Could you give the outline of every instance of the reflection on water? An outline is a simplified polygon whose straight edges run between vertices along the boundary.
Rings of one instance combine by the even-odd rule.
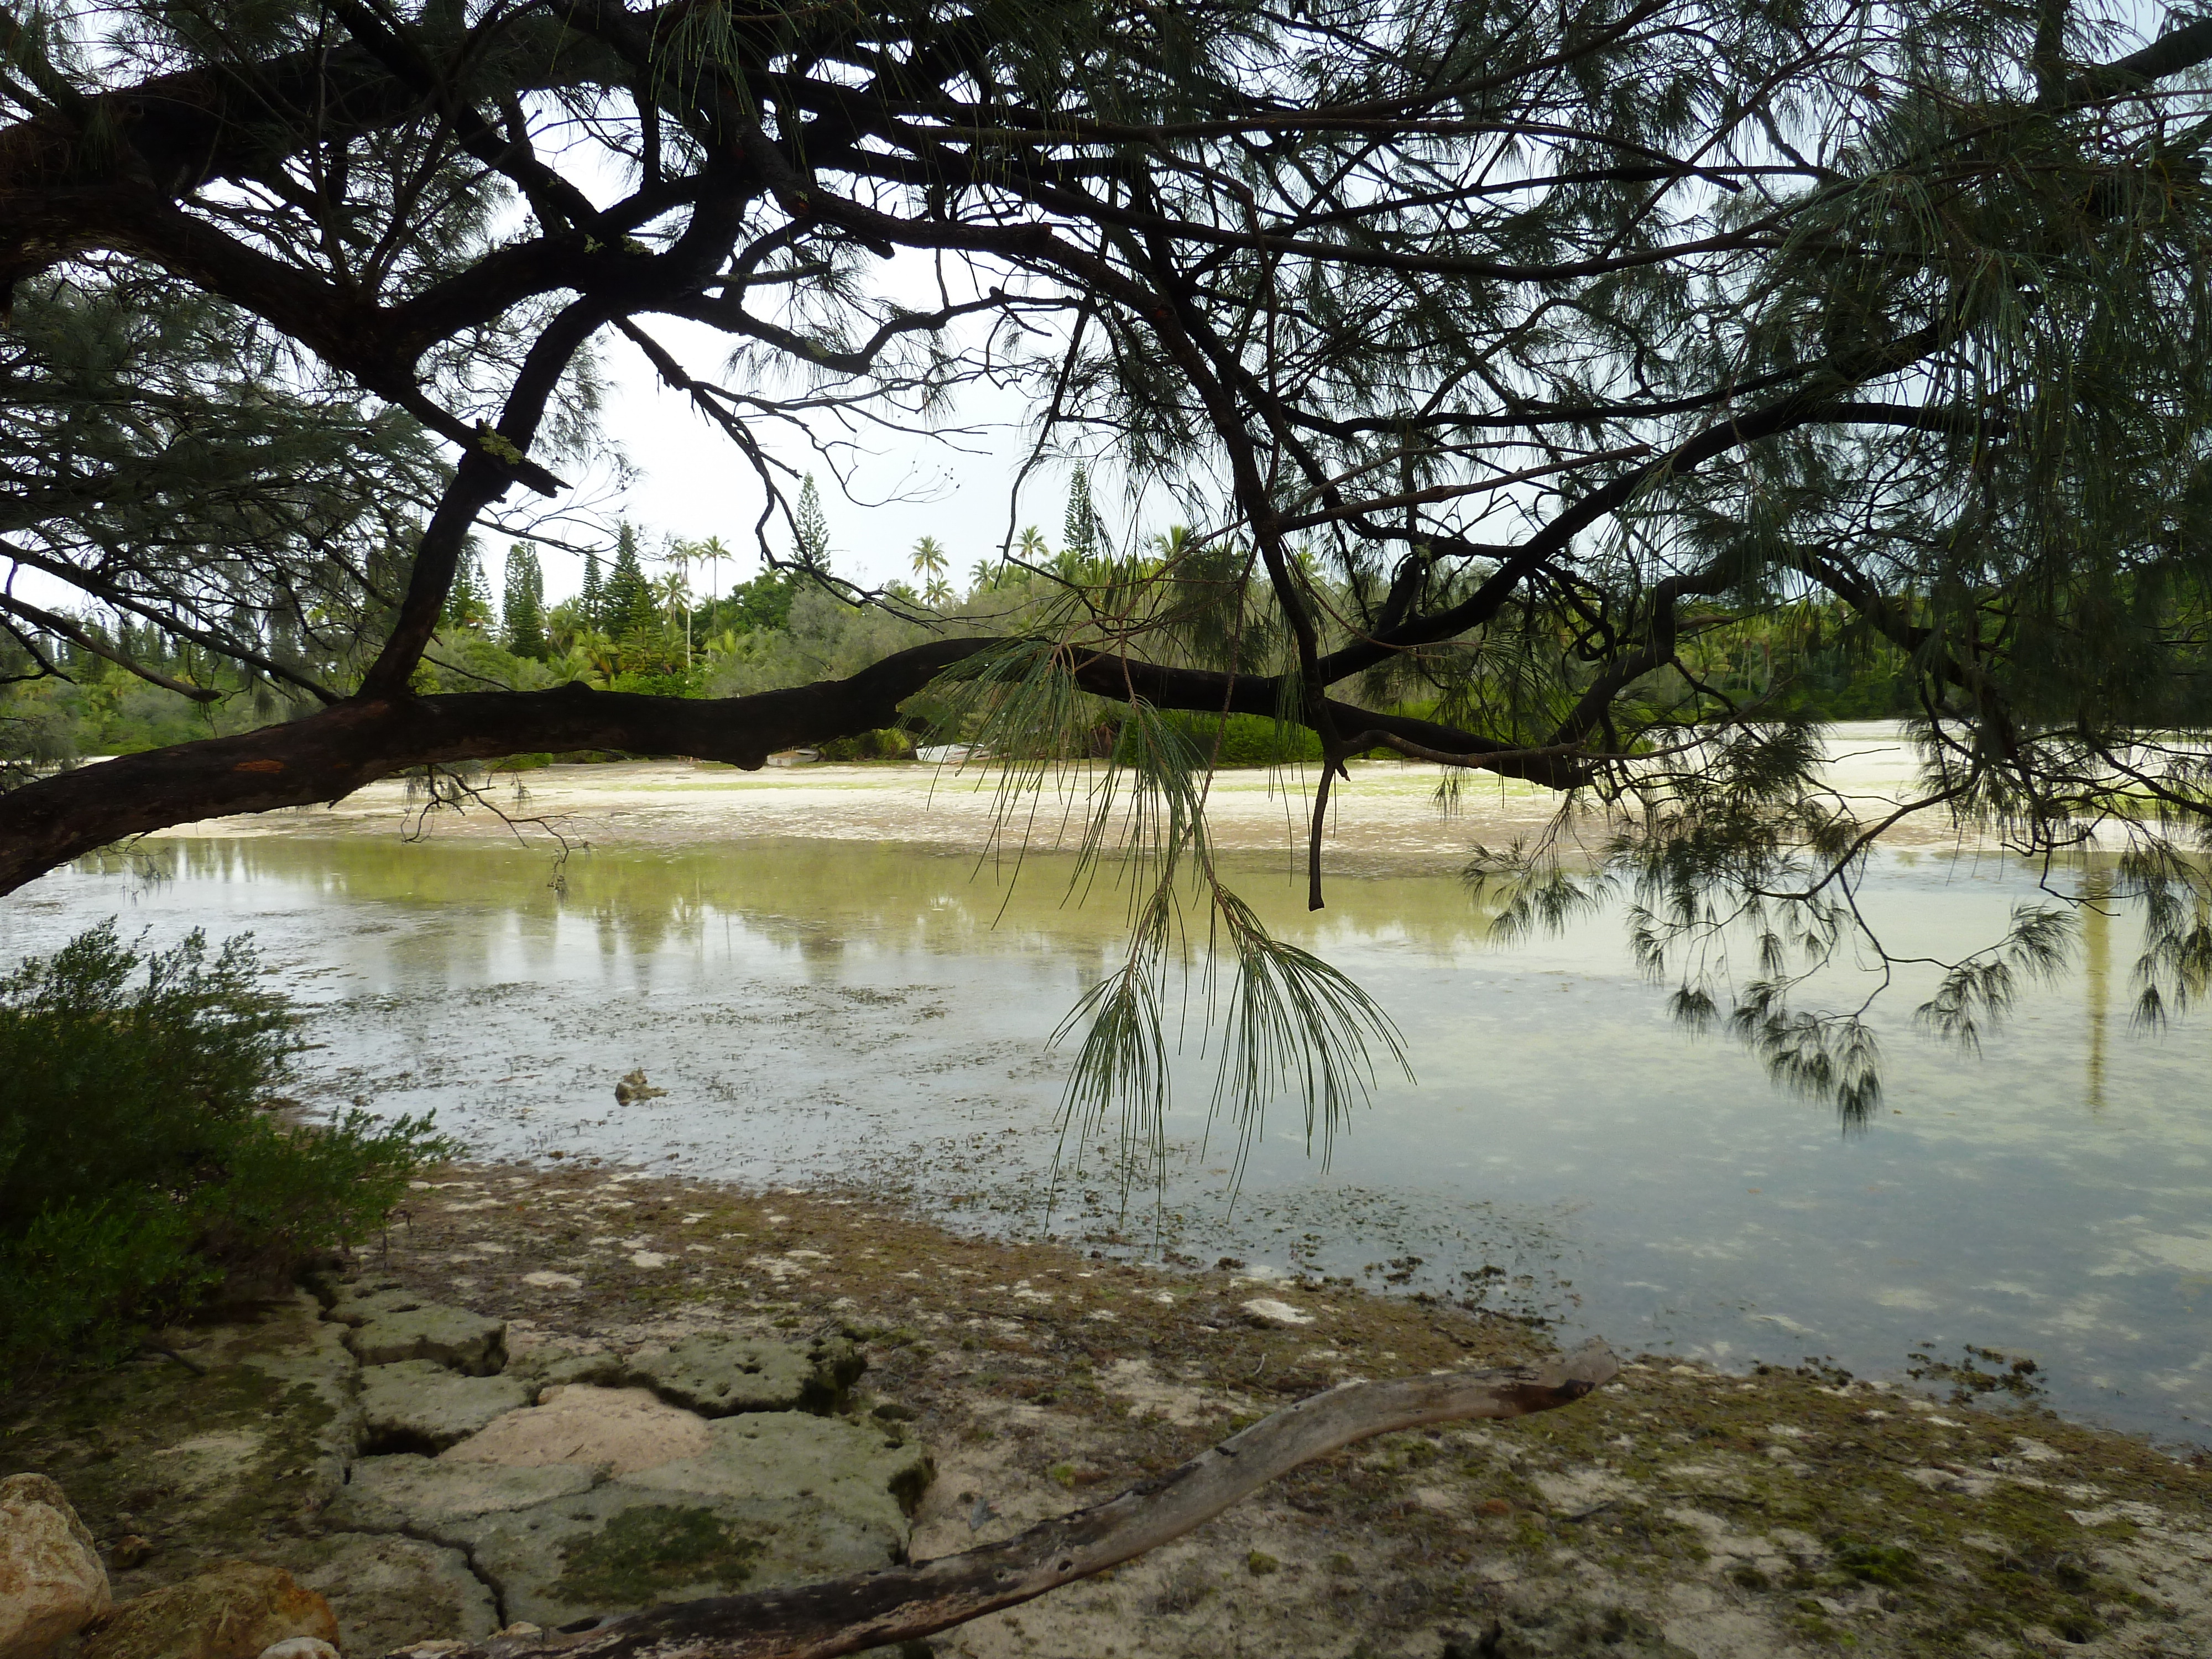
[[[1222,1136],[1206,1139],[1204,1069],[1183,1077],[1164,1226],[1170,1247],[1529,1306],[1622,1344],[1741,1362],[1827,1354],[1857,1370],[1896,1372],[1916,1346],[1954,1356],[1966,1342],[2037,1357],[2062,1407],[2171,1437],[2212,1439],[2212,1364],[2203,1307],[2212,1284],[2212,1033],[2200,1019],[2147,1039],[2127,1019],[2134,920],[2106,906],[2089,913],[2076,975],[2033,992],[1978,1061],[1911,1035],[1908,982],[1885,1019],[1887,1098],[1869,1133],[1843,1138],[1826,1109],[1779,1096],[1739,1048],[1686,1036],[1630,966],[1616,921],[1601,917],[1531,947],[1492,948],[1483,917],[1447,877],[1340,878],[1317,916],[1281,866],[1254,862],[1241,884],[1273,927],[1329,958],[1376,994],[1404,1029],[1419,1085],[1387,1081],[1323,1169],[1282,1112],[1231,1202]],[[368,1096],[384,1111],[434,1109],[488,1157],[592,1153],[769,1183],[864,1176],[995,1225],[1056,1228],[1155,1243],[1149,1193],[1124,1214],[1109,1151],[1091,1150],[1082,1178],[1049,1182],[1062,1063],[1046,1042],[1079,994],[1118,959],[1122,909],[1109,886],[1071,902],[1061,862],[1036,858],[1012,887],[963,858],[860,842],[746,840],[574,858],[557,884],[545,854],[483,844],[273,837],[162,843],[154,861],[60,871],[9,902],[9,945],[35,952],[109,913],[155,932],[253,930],[317,1012],[312,1085],[324,1099]],[[2002,860],[1890,854],[1869,884],[1867,907],[1898,955],[1939,955],[1996,936],[2028,879]],[[641,1063],[667,1097],[617,1108],[613,1081]],[[2107,897],[2099,871],[2083,870],[2084,896]]]

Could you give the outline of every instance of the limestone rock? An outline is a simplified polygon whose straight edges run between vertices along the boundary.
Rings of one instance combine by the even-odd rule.
[[[539,1390],[579,1383],[618,1387],[624,1380],[625,1362],[620,1355],[602,1350],[556,1355],[532,1354],[526,1359],[512,1361],[506,1373]]]
[[[313,1297],[297,1292],[257,1304],[250,1318],[164,1333],[165,1341],[201,1367],[197,1376],[170,1362],[92,1385],[140,1394],[133,1406],[113,1401],[118,1426],[109,1433],[103,1455],[86,1473],[111,1498],[149,1484],[163,1491],[158,1541],[166,1559],[182,1544],[205,1559],[220,1560],[235,1547],[228,1540],[308,1522],[338,1486],[360,1438],[360,1412],[353,1391],[358,1364],[343,1346],[343,1330],[324,1321]]]
[[[694,1335],[671,1346],[643,1349],[627,1363],[624,1380],[647,1386],[664,1399],[711,1418],[749,1412],[833,1412],[866,1364],[851,1342],[840,1339],[819,1340],[807,1347],[720,1334]]]
[[[538,1467],[510,1467],[431,1458],[412,1454],[362,1458],[354,1465],[350,1480],[325,1512],[325,1522],[334,1528],[394,1534],[408,1528],[432,1532],[487,1513],[520,1509],[589,1492],[601,1478],[591,1467],[556,1464]]]
[[[289,1638],[264,1650],[258,1659],[342,1659],[339,1650],[329,1643],[317,1638]]]
[[[495,1583],[508,1616],[555,1627],[592,1614],[881,1569],[901,1559],[908,1535],[901,1494],[919,1490],[928,1468],[920,1451],[848,1422],[795,1413],[754,1413],[714,1421],[704,1452],[617,1478],[580,1495],[419,1531],[466,1549],[477,1571]]]
[[[708,1449],[699,1455],[672,1461],[623,1477],[628,1483],[643,1489],[759,1500],[789,1497],[901,1524],[917,1505],[933,1471],[925,1450],[896,1435],[847,1420],[789,1413],[748,1414],[709,1424]]]
[[[473,1640],[489,1636],[499,1628],[499,1614],[490,1591],[471,1571],[460,1551],[407,1537],[340,1531],[299,1544],[286,1558],[298,1582],[328,1598],[337,1621],[342,1650],[355,1656],[379,1656],[427,1634]]]
[[[540,1407],[508,1413],[444,1453],[441,1461],[522,1467],[571,1464],[621,1474],[703,1452],[708,1443],[707,1423],[696,1414],[663,1403],[647,1389],[565,1385],[545,1389]]]
[[[364,1366],[389,1364],[409,1360],[431,1360],[467,1375],[479,1376],[498,1374],[505,1365],[506,1322],[453,1307],[425,1302],[403,1307],[401,1298],[383,1298],[379,1306],[364,1298],[338,1304],[331,1311],[350,1326],[344,1334],[345,1346]]]
[[[332,1319],[352,1326],[377,1313],[410,1311],[424,1305],[425,1298],[408,1289],[402,1280],[392,1278],[370,1278],[347,1279],[323,1276],[311,1279],[319,1297]]]
[[[111,1605],[109,1583],[93,1539],[57,1483],[42,1475],[24,1473],[0,1481],[0,1659],[41,1659]]]
[[[368,1445],[385,1450],[441,1450],[477,1432],[499,1416],[529,1404],[533,1392],[525,1382],[506,1376],[459,1375],[432,1358],[365,1366],[361,1374],[361,1401]]]
[[[265,1649],[292,1637],[310,1637],[335,1644],[339,1632],[331,1608],[322,1595],[301,1586],[282,1569],[234,1560],[182,1582],[116,1605],[94,1627],[79,1650],[78,1659],[258,1659]]]

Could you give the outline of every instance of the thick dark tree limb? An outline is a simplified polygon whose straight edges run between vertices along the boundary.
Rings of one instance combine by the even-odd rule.
[[[993,637],[934,641],[891,655],[849,678],[727,699],[696,699],[594,691],[579,684],[537,692],[481,691],[422,696],[362,695],[301,719],[230,737],[169,746],[58,774],[0,796],[0,895],[70,860],[128,836],[208,817],[333,802],[378,779],[421,765],[490,759],[518,753],[605,750],[641,754],[680,754],[757,769],[771,752],[884,728],[896,723],[900,705],[945,671],[1007,642]],[[1137,696],[1164,708],[1275,715],[1282,690],[1276,678],[1174,668],[1093,654],[1076,662],[1073,676],[1085,690],[1121,702]],[[1431,721],[1369,711],[1330,700],[1330,714],[1347,730],[1377,730],[1462,757],[1498,752],[1496,771],[1564,788],[1583,780],[1585,769],[1572,756],[1522,750]]]
[[[821,1659],[929,1636],[1125,1562],[1188,1533],[1290,1470],[1374,1436],[1447,1422],[1516,1418],[1575,1403],[1619,1374],[1619,1363],[1601,1340],[1536,1366],[1345,1384],[1275,1413],[1161,1478],[1090,1509],[1040,1524],[1006,1541],[921,1564],[817,1584],[680,1603],[618,1617],[588,1632],[500,1638],[447,1656],[448,1659],[523,1659],[546,1654],[586,1659]]]
[[[883,728],[896,720],[898,706],[942,671],[990,643],[974,640],[935,641],[893,654],[850,678],[730,699],[699,700],[593,691],[576,684],[549,690],[356,698],[299,720],[230,737],[167,747],[63,772],[0,796],[0,894],[69,860],[127,836],[210,817],[336,801],[374,780],[417,766],[549,750],[602,750],[694,756],[756,769],[775,750]]]

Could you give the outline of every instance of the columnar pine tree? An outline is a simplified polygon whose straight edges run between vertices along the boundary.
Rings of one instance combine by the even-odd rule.
[[[813,474],[805,476],[794,512],[794,561],[804,568],[822,573],[828,570],[830,553],[830,532]]]
[[[642,570],[635,528],[625,520],[619,528],[615,563],[605,589],[605,630],[617,641],[635,641],[657,638],[661,631],[659,611],[650,583]]]
[[[586,552],[578,607],[583,622],[591,629],[605,631],[605,604],[604,581],[599,560],[593,555]]]
[[[513,543],[507,555],[502,586],[502,621],[507,648],[516,656],[540,659],[550,654],[544,624],[542,572],[535,551],[527,543]]]
[[[1071,479],[1064,519],[1061,555],[1063,562],[1077,574],[1089,568],[1097,560],[1102,546],[1101,527],[1093,506],[1087,466],[1079,462]]]
[[[491,605],[479,555],[472,546],[465,553],[457,568],[455,577],[446,603],[443,621],[447,627],[477,629],[487,625],[491,619]]]

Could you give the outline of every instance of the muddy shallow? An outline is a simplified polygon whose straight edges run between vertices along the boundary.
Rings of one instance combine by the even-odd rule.
[[[438,1113],[487,1157],[599,1156],[778,1185],[860,1180],[955,1218],[1025,1236],[1048,1230],[1138,1255],[1235,1254],[1261,1267],[1446,1293],[1652,1350],[1739,1365],[1825,1355],[1865,1374],[1900,1375],[1915,1351],[1955,1361],[1967,1343],[2036,1358],[2054,1405],[2094,1419],[2202,1442],[2212,1403],[2203,1303],[2212,1282],[2212,1032],[2201,1019],[2151,1040],[2128,1027],[2129,920],[2092,933],[2077,972],[2036,992],[1978,1062],[1914,1036],[1906,984],[1887,1009],[1888,1100],[1870,1133],[1844,1138],[1825,1109],[1780,1096],[1740,1049],[1685,1036],[1628,963],[1613,917],[1533,945],[1498,949],[1452,875],[1468,845],[1532,823],[1541,800],[1510,789],[1481,793],[1457,821],[1436,817],[1424,768],[1359,769],[1338,821],[1329,908],[1310,917],[1281,845],[1298,804],[1261,775],[1234,775],[1216,787],[1239,883],[1274,927],[1342,967],[1376,995],[1405,1031],[1419,1086],[1387,1078],[1320,1162],[1294,1110],[1278,1109],[1234,1186],[1235,1137],[1205,1124],[1210,1070],[1194,1054],[1182,1079],[1164,1206],[1123,1191],[1109,1143],[1053,1181],[1064,1059],[1048,1041],[1079,995],[1115,962],[1123,911],[1110,888],[1071,901],[1062,854],[978,864],[988,805],[917,768],[823,768],[746,775],[676,765],[557,769],[529,775],[530,810],[590,843],[564,862],[483,815],[404,842],[402,792],[383,785],[337,809],[216,823],[52,876],[9,901],[9,943],[33,951],[110,913],[169,937],[187,926],[253,930],[317,1012],[304,1097]],[[2005,860],[1954,854],[1924,836],[1886,852],[1869,901],[1898,947],[1917,952],[1990,936],[2030,884]],[[614,1080],[642,1064],[666,1097],[618,1108]],[[1870,746],[1850,763],[1856,785],[1879,793],[1896,757]]]

